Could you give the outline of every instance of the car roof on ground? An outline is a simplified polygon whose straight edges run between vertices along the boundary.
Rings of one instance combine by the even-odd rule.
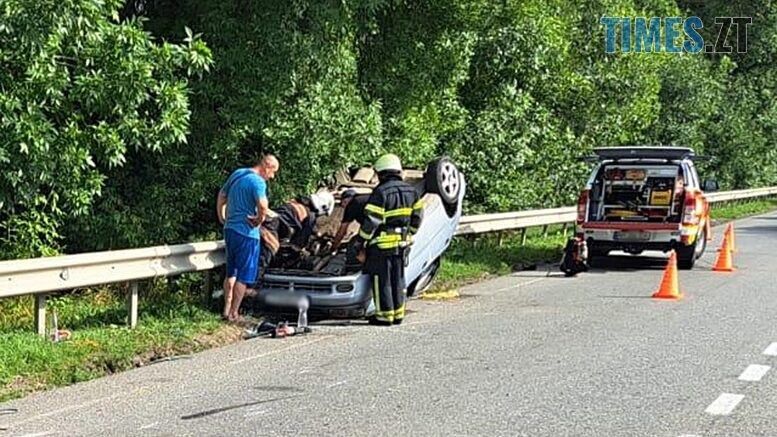
[[[678,160],[695,156],[693,149],[685,147],[655,146],[626,146],[624,147],[616,147],[596,148],[593,150],[596,159],[601,160],[636,159],[655,159]]]

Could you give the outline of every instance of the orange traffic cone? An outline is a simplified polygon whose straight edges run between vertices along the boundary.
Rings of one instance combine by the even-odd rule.
[[[718,256],[715,264],[713,267],[713,271],[717,271],[730,272],[734,270],[732,263],[732,258],[730,246],[730,242],[728,233],[724,234],[723,242],[721,247],[718,251]]]
[[[653,298],[668,299],[681,299],[683,296],[679,289],[679,285],[677,269],[677,259],[675,251],[672,251],[659,288],[652,296]]]
[[[735,239],[734,225],[732,221],[729,225],[727,230],[729,239],[730,246],[730,250],[733,254],[737,252],[735,240]]]

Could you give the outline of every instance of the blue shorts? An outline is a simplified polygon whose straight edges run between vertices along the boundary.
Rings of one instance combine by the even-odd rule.
[[[235,277],[237,281],[247,285],[254,284],[257,278],[258,265],[260,252],[260,240],[258,239],[247,237],[231,229],[224,229],[224,235],[226,250],[226,278]]]

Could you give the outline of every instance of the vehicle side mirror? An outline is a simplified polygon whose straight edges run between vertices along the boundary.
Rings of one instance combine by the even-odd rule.
[[[715,180],[707,179],[703,181],[702,186],[702,190],[706,192],[714,192],[719,190],[719,185],[717,181]]]

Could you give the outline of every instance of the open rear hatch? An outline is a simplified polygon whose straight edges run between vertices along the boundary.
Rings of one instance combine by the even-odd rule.
[[[601,166],[592,186],[589,199],[589,216],[591,221],[600,222],[637,222],[660,223],[679,223],[681,218],[685,184],[680,166],[672,163],[635,163],[631,164],[617,163],[606,163]]]

